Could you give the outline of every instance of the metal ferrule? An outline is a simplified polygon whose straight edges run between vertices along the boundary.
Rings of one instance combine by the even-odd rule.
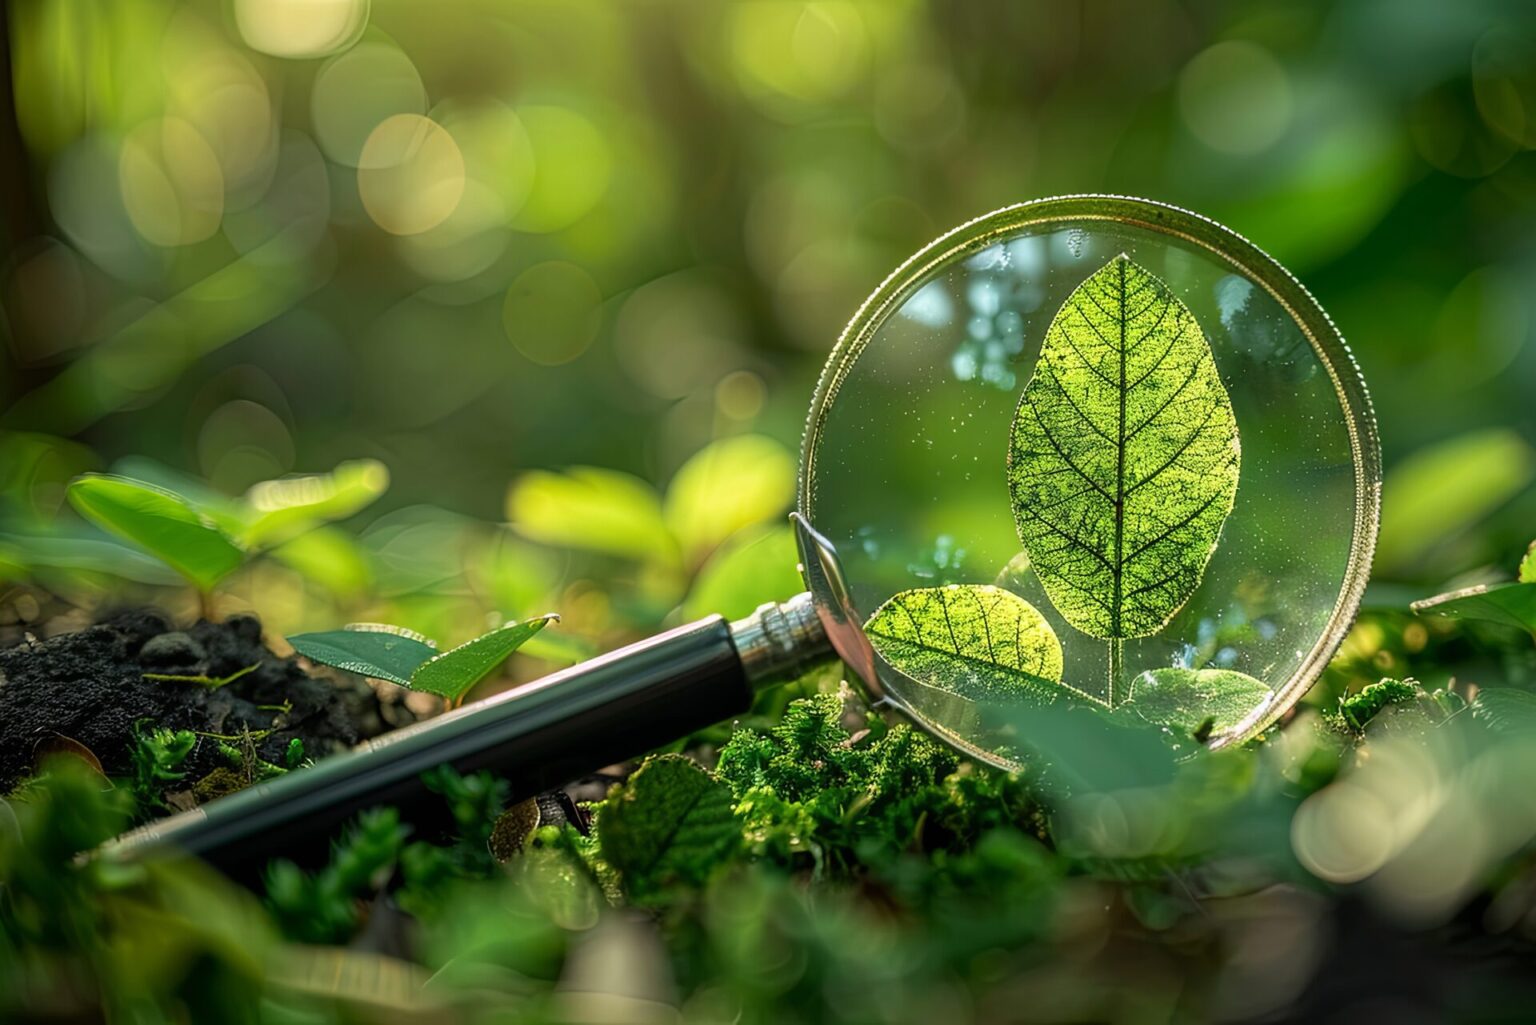
[[[767,603],[759,607],[750,617],[730,623],[730,633],[747,679],[755,689],[799,676],[833,652],[810,594],[802,593],[782,603]]]

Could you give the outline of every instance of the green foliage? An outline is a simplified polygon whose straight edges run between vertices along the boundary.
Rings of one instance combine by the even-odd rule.
[[[133,542],[183,575],[204,593],[244,563],[245,555],[241,548],[218,527],[182,497],[147,484],[115,476],[89,474],[72,481],[67,492],[70,501],[83,516],[109,532]]]
[[[1514,627],[1536,635],[1536,583],[1521,582],[1501,585],[1478,585],[1414,602],[1411,607],[1415,613],[1455,619],[1484,621]]]
[[[1343,723],[1355,731],[1363,731],[1376,716],[1389,706],[1417,701],[1425,693],[1416,680],[1384,679],[1363,688],[1358,692],[1341,699],[1338,714]]]
[[[451,850],[453,869],[465,877],[488,873],[495,867],[495,860],[490,849],[491,835],[507,801],[508,784],[487,772],[461,775],[448,766],[440,766],[423,774],[423,780],[430,790],[444,797],[456,826],[457,838]]]
[[[1161,629],[1196,589],[1234,503],[1239,473],[1238,432],[1231,405],[1203,333],[1190,312],[1160,280],[1122,255],[1092,275],[1072,293],[1049,327],[1035,373],[1020,399],[1010,447],[1008,477],[1020,537],[1051,600],[1070,624],[1096,637],[1112,639],[1147,636]]]
[[[738,530],[776,518],[786,511],[797,471],[794,459],[780,442],[758,435],[738,435],[705,446],[678,469],[667,488],[662,511],[666,526],[681,548],[687,564],[695,565]]]
[[[1536,583],[1536,542],[1532,542],[1518,567],[1517,580],[1521,583]]]
[[[130,784],[132,793],[142,815],[154,808],[166,808],[162,794],[167,785],[183,780],[185,773],[180,768],[197,744],[197,735],[191,730],[175,730],[149,724],[147,720],[142,720],[136,724],[130,756],[132,769]]]
[[[1484,722],[1495,731],[1523,736],[1536,736],[1536,694],[1511,687],[1489,687],[1480,689],[1468,709],[1473,718]]]
[[[899,592],[879,607],[869,618],[864,629],[883,657],[899,670],[918,681],[974,699],[1027,699],[1052,702],[1064,688],[1090,700],[1097,700],[1062,683],[1063,659],[1060,643],[1050,625],[1031,604],[1009,591],[989,585],[953,585]]]
[[[411,675],[409,686],[413,689],[440,695],[452,701],[459,701],[476,685],[557,617],[551,615],[508,624],[444,653],[434,656],[416,668]]]
[[[309,943],[343,942],[352,934],[360,919],[359,899],[374,893],[381,882],[378,876],[398,860],[408,832],[395,809],[385,808],[363,813],[334,847],[329,865],[313,874],[305,873],[289,860],[273,861],[268,867],[265,880],[267,904],[285,935]]]
[[[509,623],[440,655],[432,641],[402,628],[379,624],[354,624],[340,630],[297,635],[287,638],[298,653],[318,663],[383,680],[457,701],[557,617],[550,615]]]
[[[301,475],[260,482],[248,489],[234,516],[238,523],[237,538],[249,547],[267,547],[291,540],[315,528],[322,523],[347,518],[376,501],[388,489],[389,473],[384,464],[370,458],[341,463],[328,474]]]
[[[411,631],[383,624],[352,624],[338,631],[317,632],[290,636],[287,640],[299,654],[317,663],[406,686],[415,670],[437,654],[435,642]]]
[[[617,874],[625,895],[638,902],[652,900],[676,885],[697,886],[718,870],[740,842],[741,828],[733,813],[730,788],[694,762],[678,755],[661,755],[648,760],[623,786],[612,793],[601,805],[597,817],[601,856]]]

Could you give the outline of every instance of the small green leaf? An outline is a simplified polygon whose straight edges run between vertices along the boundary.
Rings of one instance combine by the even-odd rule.
[[[970,584],[900,591],[880,606],[865,624],[865,630],[877,652],[896,669],[918,681],[973,700],[1032,698],[1049,703],[1066,691],[1089,698],[1062,683],[1063,655],[1057,636],[1037,609],[1019,596],[995,586]]]
[[[240,538],[247,544],[264,546],[293,537],[321,523],[348,517],[375,501],[389,486],[389,473],[383,463],[371,458],[340,463],[331,473],[288,477],[256,483],[246,493],[244,500],[246,523]]]
[[[1095,637],[1110,639],[1150,636],[1162,628],[1197,588],[1236,498],[1241,447],[1234,412],[1205,337],[1193,315],[1164,282],[1122,255],[1091,275],[1068,298],[1048,328],[1037,366],[1017,408],[1008,460],[1008,480],[1019,536],[1050,599],[1069,624]]]
[[[722,862],[741,840],[741,827],[734,813],[731,790],[725,783],[689,759],[677,754],[649,758],[624,786],[611,794],[601,807],[598,816],[601,854],[619,874],[624,891],[633,899],[656,894],[671,884],[698,885]]]
[[[796,471],[795,459],[778,441],[759,435],[741,435],[713,442],[688,459],[674,476],[666,492],[663,516],[670,531],[681,545],[690,564],[694,564],[738,530],[782,516],[793,500]]]
[[[507,517],[522,535],[537,542],[633,558],[651,558],[660,555],[676,559],[675,543],[662,517],[661,504],[654,490],[640,479],[610,470],[588,467],[572,467],[562,474],[536,470],[522,475],[512,486],[507,497]]]
[[[1411,603],[1411,608],[1416,613],[1461,620],[1479,620],[1511,626],[1536,633],[1536,583],[1514,583],[1501,585],[1480,585],[1451,592]]]
[[[352,624],[340,630],[289,636],[288,641],[298,653],[317,663],[410,687],[412,673],[437,654],[435,646],[419,634],[383,624]]]
[[[338,596],[349,597],[361,594],[372,584],[373,574],[371,563],[362,548],[350,534],[338,528],[322,526],[303,533],[270,549],[271,556]]]
[[[789,527],[775,524],[747,528],[732,536],[710,556],[698,573],[683,605],[683,615],[690,620],[715,612],[729,619],[744,618],[765,602],[782,600],[803,588],[797,568],[799,557],[793,532]]]
[[[1536,542],[1532,542],[1519,567],[1517,580],[1522,583],[1536,583]]]
[[[68,499],[81,514],[104,529],[142,547],[191,581],[204,592],[241,565],[246,557],[239,547],[180,496],[125,478],[90,473],[76,479],[68,486]]]
[[[439,695],[455,702],[499,666],[509,656],[557,617],[549,615],[506,625],[432,658],[418,666],[412,674],[408,685],[413,689]]]
[[[1133,680],[1130,696],[1123,707],[1150,723],[1192,733],[1210,721],[1215,732],[1232,729],[1273,695],[1271,688],[1262,681],[1236,671],[1217,669],[1201,669],[1163,668],[1144,672]]]

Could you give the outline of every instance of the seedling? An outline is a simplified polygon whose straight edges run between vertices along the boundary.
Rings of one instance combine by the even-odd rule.
[[[72,506],[91,523],[139,547],[175,571],[197,589],[205,618],[210,618],[212,589],[255,555],[292,540],[324,522],[349,516],[375,500],[388,485],[388,471],[377,461],[361,460],[342,464],[329,474],[280,479],[255,485],[238,501],[199,501],[143,481],[115,475],[87,474],[73,480],[66,491]]]
[[[441,654],[434,643],[418,633],[383,624],[353,624],[340,630],[297,635],[287,639],[298,653],[318,663],[444,697],[453,706],[459,705],[470,690],[558,616],[547,615],[519,622],[512,622]]]
[[[210,677],[205,674],[180,674],[146,673],[142,674],[144,679],[156,682],[187,683],[213,690],[223,687],[247,675],[260,667],[258,662],[239,669],[223,677]]]

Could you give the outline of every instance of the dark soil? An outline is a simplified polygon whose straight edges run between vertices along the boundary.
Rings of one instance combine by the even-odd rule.
[[[404,705],[382,700],[361,678],[325,679],[309,676],[292,657],[279,658],[263,644],[261,623],[252,615],[235,615],[220,623],[201,622],[180,632],[160,613],[150,610],[124,613],[81,631],[0,650],[0,795],[33,773],[39,751],[64,737],[89,747],[109,776],[129,775],[135,724],[143,719],[154,725],[226,736],[272,731],[254,743],[257,756],[281,766],[292,738],[302,739],[306,757],[318,759],[414,719]],[[213,737],[202,737],[184,765],[188,789],[215,770],[229,767]],[[254,665],[256,669],[217,689],[191,682],[146,679],[145,673],[222,678]]]

